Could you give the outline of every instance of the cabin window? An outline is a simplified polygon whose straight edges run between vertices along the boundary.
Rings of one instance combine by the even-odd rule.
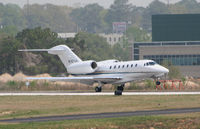
[[[123,65],[122,67],[123,69],[125,65]]]
[[[115,70],[116,66],[116,64],[114,67]]]
[[[133,64],[131,64],[131,67],[133,67]]]
[[[135,64],[135,67],[137,67],[137,64]]]
[[[110,66],[110,70],[112,67],[113,66]]]
[[[120,68],[120,65],[117,67]]]
[[[129,66],[130,65],[127,65],[127,69]]]

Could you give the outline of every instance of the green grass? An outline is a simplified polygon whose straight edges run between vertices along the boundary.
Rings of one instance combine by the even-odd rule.
[[[40,116],[59,115],[82,114],[94,113],[115,112],[135,111],[140,110],[151,110],[162,109],[177,108],[181,108],[200,107],[200,96],[196,95],[175,95],[173,96],[8,96],[0,97],[0,119],[11,118],[16,118],[29,117]]]
[[[0,97],[0,119],[13,118],[33,117],[38,116],[60,115],[73,114],[103,113],[104,112],[121,112],[125,111],[148,110],[164,109],[173,108],[179,108],[200,107],[200,95],[175,95],[173,96],[8,96]],[[158,116],[140,116],[132,117],[110,118],[100,119],[78,120],[53,121],[45,122],[19,123],[0,123],[0,129],[14,129],[27,129],[25,128],[34,129],[34,128],[41,129],[56,129],[77,128],[81,129],[84,128],[95,129],[120,128],[124,129],[131,128],[161,128],[200,128],[200,113],[195,113],[189,114],[162,115]]]
[[[170,128],[186,128],[184,129],[191,128],[200,128],[200,113],[197,113],[193,114],[170,115],[156,116],[142,116],[130,117],[112,118],[98,119],[78,120],[71,120],[59,121],[39,122],[10,124],[4,123],[5,124],[0,123],[0,128],[13,129],[13,128],[18,129],[28,129],[26,128],[33,129],[50,129],[48,128],[55,129],[61,129],[72,128],[85,129],[85,128],[89,129],[93,128],[94,129],[106,129],[110,128],[113,129],[118,128],[122,129],[145,128],[156,128],[160,129],[165,128],[165,129]]]

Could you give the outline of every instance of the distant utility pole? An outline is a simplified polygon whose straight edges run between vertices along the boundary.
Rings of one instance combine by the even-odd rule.
[[[170,4],[170,0],[165,0],[167,1],[167,5],[169,9]]]
[[[28,11],[30,11],[29,8],[29,0],[27,0],[27,15],[28,17],[30,12]]]

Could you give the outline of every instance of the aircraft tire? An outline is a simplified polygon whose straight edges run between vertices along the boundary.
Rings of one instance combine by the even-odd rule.
[[[114,94],[120,96],[118,95],[122,95],[122,91],[120,90],[116,90],[114,93]]]
[[[102,88],[100,87],[95,87],[95,91],[97,92],[101,92],[102,90]]]
[[[156,81],[156,85],[160,85],[162,83],[160,81]]]
[[[122,86],[118,86],[117,89],[119,91],[123,91],[124,89],[124,87]]]

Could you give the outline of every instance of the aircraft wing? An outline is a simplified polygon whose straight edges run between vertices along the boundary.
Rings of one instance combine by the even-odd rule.
[[[25,79],[30,80],[44,80],[55,81],[59,81],[74,82],[78,82],[87,84],[91,84],[91,83],[99,81],[106,82],[113,82],[119,80],[123,79],[121,78],[123,77],[116,77],[107,76],[103,77],[28,77]]]

